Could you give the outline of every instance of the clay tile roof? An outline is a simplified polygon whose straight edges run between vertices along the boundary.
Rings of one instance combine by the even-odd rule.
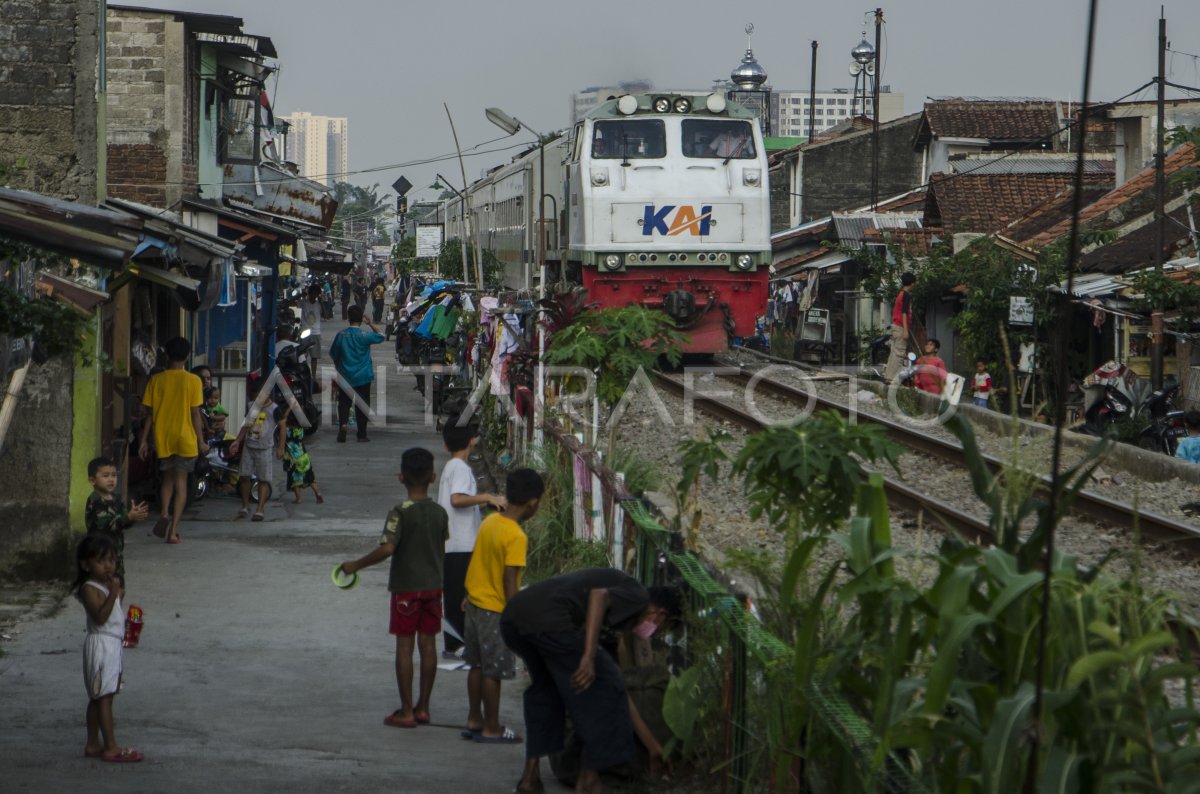
[[[1074,190],[1073,186],[1069,186],[1053,196],[1030,209],[1006,226],[1000,233],[1015,242],[1024,242],[1059,223],[1072,212]],[[1108,191],[1109,185],[1085,184],[1083,206],[1087,205],[1103,196]]]
[[[1152,202],[1155,183],[1155,168],[1149,167],[1115,189],[1110,191],[1084,208],[1079,217],[1080,227],[1102,228],[1119,226],[1153,209]],[[1164,163],[1164,171],[1168,179],[1168,194],[1178,195],[1179,190],[1171,187],[1170,176],[1186,168],[1196,167],[1198,151],[1196,146],[1190,143],[1180,146],[1166,156]],[[1066,217],[1050,228],[1035,235],[1027,241],[1031,247],[1040,248],[1050,244],[1069,233],[1072,218]]]
[[[1126,234],[1115,241],[1084,252],[1080,257],[1079,268],[1082,272],[1125,273],[1154,264],[1157,244],[1157,224],[1149,223]],[[1187,209],[1185,205],[1167,213],[1168,221],[1165,228],[1164,257],[1168,259],[1182,252],[1191,250],[1191,239],[1188,229]]]
[[[930,190],[925,212],[926,224],[941,225],[953,231],[990,233],[1000,230],[1034,208],[1053,198],[1070,187],[1074,177],[1068,174],[976,174],[950,175],[938,173],[931,177]],[[1085,175],[1086,184],[1108,187],[1112,185],[1112,175]]]
[[[940,137],[977,138],[999,141],[1028,141],[1051,137],[1060,127],[1058,104],[1050,101],[975,101],[962,99],[928,101],[924,107],[925,121],[930,134]]]

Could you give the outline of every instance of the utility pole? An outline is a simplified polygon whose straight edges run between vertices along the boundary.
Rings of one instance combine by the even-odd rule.
[[[1165,12],[1161,6],[1158,33],[1157,120],[1155,166],[1155,221],[1156,225],[1155,270],[1156,275],[1161,280],[1163,270],[1165,235],[1165,70],[1167,42]],[[1164,366],[1163,319],[1164,308],[1161,293],[1151,313],[1151,379],[1153,388],[1157,390],[1163,387]]]
[[[882,75],[880,58],[882,37],[883,13],[881,8],[876,8],[875,13],[875,70],[873,86],[873,134],[872,153],[873,157],[872,174],[872,210],[877,209],[879,201],[879,181],[880,149],[879,130],[880,126],[879,109],[880,82]]]
[[[472,212],[469,198],[470,192],[465,171],[465,167],[454,123],[446,102],[443,105],[447,115],[456,147],[464,189],[464,195],[462,200],[466,235],[472,235],[471,241],[475,256],[476,285],[482,288],[483,284],[483,272],[481,260],[481,252],[478,245],[476,225],[473,218],[467,218]],[[470,281],[469,275],[470,267],[467,258],[467,253],[464,240],[460,247],[463,271],[463,281],[469,285]]]
[[[811,143],[814,136],[815,124],[815,103],[816,85],[818,41],[814,40],[811,43],[812,54],[811,63],[810,96],[808,134],[808,138]]]

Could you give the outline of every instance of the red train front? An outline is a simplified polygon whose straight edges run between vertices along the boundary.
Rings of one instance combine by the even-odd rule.
[[[767,164],[760,131],[752,114],[719,94],[704,96],[626,95],[600,105],[573,128],[567,165],[568,261],[580,268],[589,299],[605,307],[637,303],[665,311],[690,338],[687,352],[718,352],[728,349],[732,336],[749,336],[765,306],[770,255]]]

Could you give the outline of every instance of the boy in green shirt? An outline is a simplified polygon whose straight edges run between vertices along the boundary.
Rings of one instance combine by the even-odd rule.
[[[389,584],[391,599],[390,632],[396,636],[396,671],[401,707],[385,718],[384,724],[395,727],[413,728],[430,722],[429,703],[437,668],[436,637],[441,628],[444,548],[449,533],[447,512],[427,493],[435,477],[433,454],[422,448],[411,448],[402,453],[400,479],[406,487],[408,498],[389,512],[379,544],[373,551],[357,560],[344,562],[340,568],[347,576],[391,557]],[[414,705],[412,697],[414,644],[419,650],[421,668],[419,697]]]
[[[144,501],[136,503],[127,511],[121,499],[115,495],[117,480],[117,469],[114,461],[105,457],[99,457],[90,461],[87,468],[89,482],[94,490],[88,497],[85,508],[85,530],[89,533],[99,533],[108,536],[116,546],[116,574],[120,581],[122,590],[125,586],[125,572],[123,563],[124,533],[135,521],[146,519],[148,515],[148,507]]]

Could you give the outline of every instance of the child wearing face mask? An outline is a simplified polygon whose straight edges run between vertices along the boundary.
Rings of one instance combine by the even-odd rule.
[[[575,791],[593,791],[599,786],[598,771],[630,760],[634,752],[634,728],[623,678],[615,660],[599,646],[601,629],[630,630],[639,639],[648,640],[668,622],[682,615],[682,602],[678,591],[662,587],[644,588],[636,579],[611,568],[586,569],[545,580],[518,593],[507,604],[501,616],[501,635],[506,645],[524,660],[532,680],[525,694],[526,764],[517,792],[541,791],[540,757],[563,750],[565,730],[563,715],[568,713],[582,745],[581,770]]]

